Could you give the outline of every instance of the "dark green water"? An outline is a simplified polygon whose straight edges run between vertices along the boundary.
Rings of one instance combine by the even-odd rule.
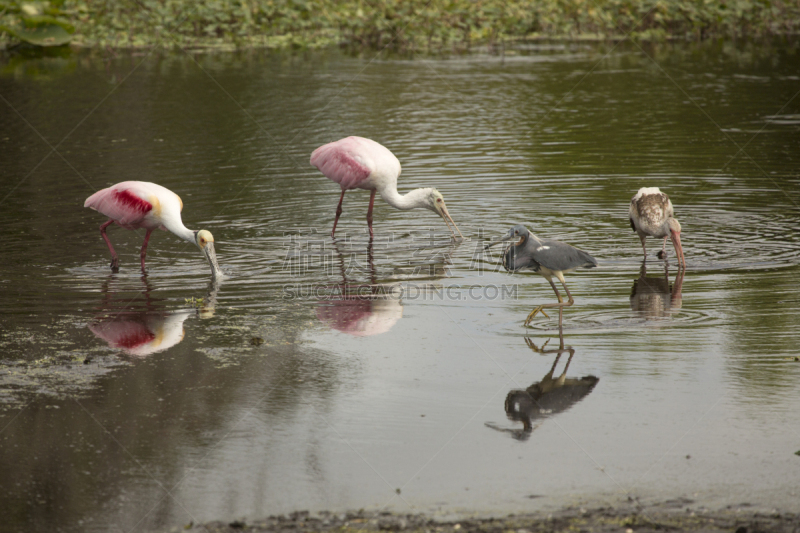
[[[0,71],[0,225],[3,231],[0,281],[0,530],[142,531],[214,519],[251,519],[301,509],[383,508],[444,513],[515,511],[563,506],[581,499],[611,503],[628,495],[649,499],[685,497],[712,508],[741,503],[798,511],[800,468],[800,361],[800,175],[800,56],[795,45],[680,44],[639,47],[630,44],[533,46],[514,55],[404,60],[378,55],[148,52],[84,53],[37,59],[3,56]],[[313,148],[348,135],[368,136],[391,148],[403,165],[400,190],[436,185],[468,241],[453,246],[445,224],[429,212],[394,210],[378,199],[375,214],[376,241],[367,247],[365,191],[348,192],[335,244],[329,237],[339,188],[307,163]],[[186,226],[213,231],[226,280],[214,287],[200,252],[165,231],[153,234],[145,279],[137,266],[142,233],[110,228],[122,267],[111,275],[107,250],[97,230],[104,217],[81,206],[92,192],[122,180],[155,181],[182,196]],[[527,330],[521,322],[536,304],[555,300],[546,280],[535,274],[506,275],[481,246],[516,222],[591,252],[601,267],[566,276],[577,304],[564,312],[564,341],[575,349],[562,383],[567,357],[548,351],[558,344],[555,319],[537,318]],[[687,269],[683,276],[651,254],[643,276],[640,243],[628,224],[628,202],[641,186],[658,186],[670,195],[682,227]],[[531,431],[505,414],[506,394],[536,384],[556,395],[529,414]],[[402,299],[327,298],[344,280],[369,292],[402,291]],[[564,392],[587,375],[597,378],[593,388]]]

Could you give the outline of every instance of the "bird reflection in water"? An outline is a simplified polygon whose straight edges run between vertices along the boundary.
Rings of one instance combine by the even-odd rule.
[[[631,309],[647,319],[667,318],[682,307],[682,285],[684,277],[685,269],[681,268],[678,269],[674,284],[670,284],[668,265],[664,265],[663,275],[647,276],[646,266],[643,262],[639,278],[634,281],[630,298]]]
[[[507,395],[504,406],[509,420],[523,423],[522,429],[502,428],[487,422],[486,426],[499,431],[510,433],[514,439],[527,441],[532,432],[539,424],[533,425],[536,421],[565,411],[589,394],[600,379],[591,375],[579,378],[568,378],[566,374],[575,352],[571,346],[564,346],[563,336],[560,336],[560,344],[558,349],[545,349],[549,340],[539,349],[530,338],[525,337],[526,344],[534,351],[542,355],[557,354],[550,371],[539,381],[534,383],[524,390],[511,390]],[[565,351],[570,355],[560,376],[553,377],[560,358]]]
[[[377,283],[372,240],[367,245],[367,263],[369,271],[370,283],[353,283],[348,279],[344,258],[337,244],[334,240],[334,248],[339,259],[342,281],[334,290],[335,297],[320,301],[316,310],[318,319],[333,329],[355,336],[369,336],[384,333],[390,330],[402,316],[403,310],[401,299],[393,294],[392,286]]]
[[[218,280],[211,280],[207,294],[196,308],[170,311],[151,296],[152,288],[145,275],[141,277],[144,287],[141,295],[144,299],[144,307],[140,297],[130,298],[130,293],[126,293],[124,298],[114,298],[114,293],[109,290],[109,281],[105,283],[103,288],[104,298],[101,308],[103,313],[87,326],[95,336],[106,341],[111,348],[119,350],[130,356],[143,357],[166,350],[180,343],[184,337],[183,321],[192,316],[207,318],[213,316],[219,287]]]

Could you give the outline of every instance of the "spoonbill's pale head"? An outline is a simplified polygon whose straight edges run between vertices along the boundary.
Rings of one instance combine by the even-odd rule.
[[[215,252],[213,235],[208,230],[198,230],[195,235],[195,242],[202,252],[212,269],[212,277],[216,278],[222,275],[222,272],[218,264]]]
[[[454,239],[457,239],[456,230],[461,240],[464,240],[463,236],[450,215],[445,204],[442,194],[437,189],[433,188],[426,197],[425,207],[431,210],[444,219],[452,233]]]

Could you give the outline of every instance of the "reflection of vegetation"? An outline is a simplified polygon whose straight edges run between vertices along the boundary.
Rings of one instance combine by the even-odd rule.
[[[99,1],[73,0],[53,0],[49,2],[1,2],[3,24],[9,16],[16,16],[24,6],[37,6],[51,19],[48,24],[65,25],[64,14],[77,29],[75,41],[99,46],[142,46],[163,41],[196,46],[229,46],[316,47],[345,43],[350,45],[382,48],[387,45],[400,50],[463,49],[476,42],[493,44],[508,39],[545,36],[608,38],[631,32],[639,38],[658,39],[670,36],[702,38],[712,34],[734,36],[794,32],[800,25],[800,2],[796,0],[736,0],[732,2],[709,2],[705,0],[683,0],[675,2],[655,2],[651,0],[624,0],[597,5],[590,0],[448,0],[433,2],[426,0],[331,1],[327,0],[223,0],[212,2],[188,2],[181,0]]]
[[[4,59],[5,63],[0,69],[0,75],[10,75],[18,79],[48,80],[74,71],[76,67],[76,60],[68,47],[37,48],[29,47],[20,50],[16,53],[7,55]]]

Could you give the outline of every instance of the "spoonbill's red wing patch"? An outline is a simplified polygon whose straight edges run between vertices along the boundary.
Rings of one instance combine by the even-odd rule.
[[[85,207],[91,208],[114,220],[121,226],[134,228],[153,208],[151,203],[143,199],[128,189],[120,189],[112,187],[99,191],[88,198],[85,203]]]
[[[320,146],[312,154],[310,163],[316,167],[327,177],[341,186],[343,190],[357,188],[359,184],[369,177],[371,170],[348,150],[342,148],[338,142]]]
[[[152,342],[156,337],[154,333],[150,331],[137,331],[129,335],[118,338],[114,343],[117,348],[130,349]]]
[[[125,208],[135,213],[142,214],[146,213],[152,209],[152,204],[142,199],[128,190],[116,190],[114,193],[114,197],[118,203]]]
[[[89,325],[89,329],[97,336],[109,343],[113,348],[130,349],[152,342],[157,336],[143,324],[137,321],[123,320],[117,321],[103,322]]]

